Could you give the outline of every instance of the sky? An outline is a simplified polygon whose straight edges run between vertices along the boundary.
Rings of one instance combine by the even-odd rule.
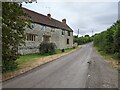
[[[30,3],[23,3],[23,7],[27,8],[31,10],[35,11],[44,15],[47,15],[49,12],[51,15],[51,17],[60,21],[65,18],[67,22],[68,25],[72,28],[74,33],[72,34],[77,35],[78,33],[78,28],[79,30],[79,36],[83,36],[87,34],[92,35],[92,30],[93,32],[93,34],[98,33],[99,33],[106,30],[114,23],[118,20],[118,1],[120,0],[114,0],[114,2],[112,2],[113,0],[95,0],[97,1],[93,0],[90,1],[86,0],[53,0],[54,1],[46,0],[37,0],[37,4],[36,2]]]

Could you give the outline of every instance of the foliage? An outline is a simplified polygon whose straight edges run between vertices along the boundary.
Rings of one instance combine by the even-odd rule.
[[[74,35],[74,40],[73,38],[74,43],[78,43],[78,45],[84,44],[92,41],[92,37],[88,36],[90,35],[86,35],[81,37],[75,36]]]
[[[117,54],[117,56],[120,60],[120,20],[117,21],[117,22],[113,24],[110,28],[107,29],[107,31],[104,31],[98,34],[95,34],[94,37],[94,45],[98,47],[99,47],[100,50],[103,51],[108,54],[114,54],[116,56]]]
[[[2,52],[3,68],[2,68],[3,70],[1,71],[5,72],[9,70],[13,70],[17,67],[17,63],[15,62],[18,57],[18,55],[17,51],[18,47],[20,44],[21,43],[23,42],[25,37],[24,34],[24,28],[27,24],[26,22],[29,20],[25,19],[27,20],[20,18],[23,16],[25,16],[25,14],[24,14],[20,3],[10,2],[3,2],[2,5],[2,48],[3,48]]]
[[[116,26],[115,30],[116,29],[115,31],[114,40],[114,51],[116,52],[120,52],[120,21],[117,21]]]
[[[55,43],[42,42],[40,45],[39,50],[41,55],[42,54],[49,53],[50,54],[54,54],[55,52],[56,47],[57,48],[55,44]]]

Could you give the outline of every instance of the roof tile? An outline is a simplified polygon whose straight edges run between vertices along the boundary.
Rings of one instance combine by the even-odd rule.
[[[46,16],[41,14],[25,8],[23,8],[24,13],[28,14],[33,22],[44,25],[56,28],[65,29],[63,30],[73,31],[68,25],[64,23],[59,21],[52,18],[51,19]]]

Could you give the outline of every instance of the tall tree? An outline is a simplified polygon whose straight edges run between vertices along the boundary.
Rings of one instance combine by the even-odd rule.
[[[2,5],[2,49],[3,47],[2,54],[3,70],[1,71],[5,72],[9,70],[12,70],[16,68],[17,67],[17,63],[15,61],[18,57],[18,47],[20,44],[20,43],[24,42],[25,37],[24,32],[25,27],[29,24],[27,23],[28,21],[27,19],[23,19],[23,17],[27,16],[24,14],[20,3],[10,2],[3,2]]]

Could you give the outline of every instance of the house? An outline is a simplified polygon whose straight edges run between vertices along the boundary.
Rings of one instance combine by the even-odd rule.
[[[26,28],[25,31],[26,38],[25,43],[25,45],[20,46],[18,49],[18,53],[22,54],[26,54],[35,53],[39,52],[39,46],[42,41],[50,42],[55,43],[58,49],[72,48],[73,46],[73,31],[66,23],[66,19],[64,19],[61,21],[56,20],[51,17],[51,14],[47,14],[47,16],[41,14],[30,10],[25,8],[23,8],[23,10],[27,15],[28,13],[28,15],[32,21],[31,30],[30,28]]]

